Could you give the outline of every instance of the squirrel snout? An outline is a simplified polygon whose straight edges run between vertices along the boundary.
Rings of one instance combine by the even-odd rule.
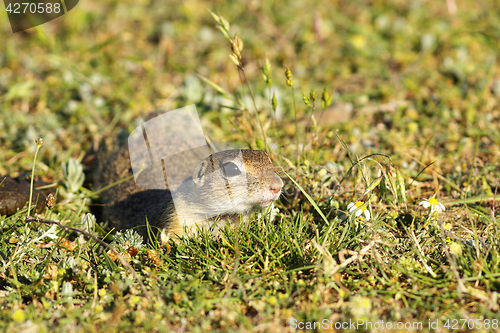
[[[283,182],[279,177],[278,181],[272,182],[270,185],[269,190],[274,193],[276,193],[276,194],[280,192],[283,185]]]

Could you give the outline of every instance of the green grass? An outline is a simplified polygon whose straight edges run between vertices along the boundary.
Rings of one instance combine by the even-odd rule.
[[[55,226],[26,221],[28,206],[11,217],[0,216],[0,327],[2,331],[181,331],[293,331],[293,321],[347,323],[358,320],[374,323],[422,323],[422,330],[465,331],[464,320],[490,321],[485,331],[494,331],[491,320],[499,318],[500,260],[498,240],[500,159],[500,71],[498,67],[500,8],[495,1],[459,1],[457,14],[450,13],[444,1],[343,1],[219,3],[188,1],[182,3],[95,1],[83,1],[64,17],[22,33],[12,34],[5,14],[0,16],[0,174],[17,175],[34,173],[43,180],[57,184],[59,202],[41,216],[79,229],[86,218],[87,231],[110,242],[105,221],[90,222],[95,206],[91,178],[82,175],[91,168],[93,154],[86,154],[103,139],[137,127],[137,119],[156,108],[173,109],[195,103],[205,132],[210,139],[270,150],[274,163],[290,175],[273,221],[258,216],[235,230],[226,227],[219,239],[207,232],[159,247],[140,244],[132,233],[115,235],[113,245],[130,264],[147,288],[144,292],[133,273],[98,242]],[[229,56],[233,51],[208,10],[228,20],[230,39],[237,33],[242,40],[240,71]],[[432,214],[417,203],[434,195],[447,207],[445,213]],[[372,219],[365,221],[347,212],[349,202],[364,201]],[[454,237],[473,239],[485,244],[475,248]],[[293,74],[293,88],[286,84],[285,67]],[[39,136],[45,141],[33,162]]]

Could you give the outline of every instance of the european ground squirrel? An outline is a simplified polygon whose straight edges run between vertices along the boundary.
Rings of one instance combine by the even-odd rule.
[[[199,227],[206,228],[218,223],[214,228],[215,234],[222,223],[234,223],[254,209],[267,207],[280,196],[283,183],[266,153],[259,150],[232,149],[214,153],[204,159],[200,158],[198,164],[189,172],[191,176],[186,177],[175,190],[170,186],[165,190],[140,188],[132,178],[106,190],[99,195],[99,199],[104,205],[104,218],[110,221],[113,226],[120,230],[134,228],[146,239],[149,234],[146,226],[146,218],[152,230],[173,234],[182,235],[185,227],[189,234],[194,234]],[[128,147],[124,143],[120,147],[110,148],[104,144],[99,150],[96,170],[94,176],[94,189],[99,189],[131,176],[132,170]]]

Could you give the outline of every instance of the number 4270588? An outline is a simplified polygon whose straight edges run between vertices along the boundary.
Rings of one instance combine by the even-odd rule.
[[[483,329],[481,328],[488,329],[499,329],[499,320],[497,319],[490,320],[488,319],[449,319],[444,322],[444,327],[450,329]]]
[[[28,13],[33,13],[31,14],[40,13],[61,13],[61,3],[37,3],[39,4],[31,3],[9,3],[6,9],[7,12],[15,14]]]

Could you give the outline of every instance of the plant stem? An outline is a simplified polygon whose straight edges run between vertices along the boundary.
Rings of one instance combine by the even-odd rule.
[[[270,152],[268,151],[267,140],[267,136],[264,130],[259,117],[258,115],[258,111],[253,93],[250,85],[247,78],[246,73],[243,66],[241,62],[238,66],[241,70],[243,74],[246,83],[249,89],[250,94],[254,105],[255,111],[255,115],[257,122],[259,128],[265,144],[266,152]]]
[[[296,130],[294,137],[292,140],[292,143],[297,137],[297,143],[296,141],[297,147],[297,171],[298,173],[300,162],[300,150],[298,138],[298,127],[297,116],[296,105],[294,95],[294,88],[292,84],[292,97],[294,109],[295,126]]]
[[[28,217],[30,216],[31,206],[32,202],[33,188],[34,179],[35,167],[37,156],[39,150],[41,146],[37,144],[33,162],[31,178],[30,189],[29,202],[27,216]]]

